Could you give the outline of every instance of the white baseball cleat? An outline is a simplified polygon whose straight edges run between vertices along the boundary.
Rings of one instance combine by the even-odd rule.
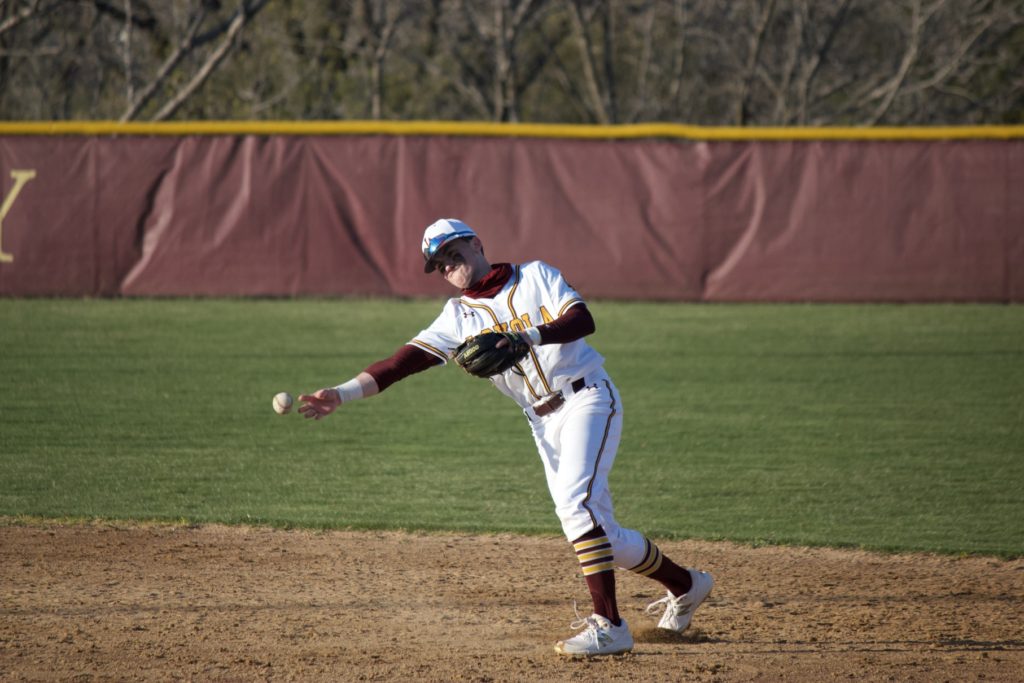
[[[570,627],[574,629],[584,628],[580,633],[573,637],[555,644],[555,651],[563,655],[588,657],[619,654],[631,651],[634,644],[633,638],[625,620],[621,620],[619,626],[615,626],[606,618],[596,613],[573,622]]]
[[[711,575],[706,572],[690,569],[693,584],[688,592],[678,597],[667,591],[667,596],[648,605],[646,609],[647,613],[654,613],[660,605],[664,605],[665,609],[657,628],[681,633],[689,626],[694,612],[709,595],[714,585],[714,581]]]

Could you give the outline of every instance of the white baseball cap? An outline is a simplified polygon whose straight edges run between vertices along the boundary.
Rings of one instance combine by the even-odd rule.
[[[427,227],[424,232],[421,249],[425,260],[424,272],[429,273],[435,270],[436,266],[432,258],[449,242],[455,239],[477,236],[474,230],[461,220],[448,218],[438,220]]]

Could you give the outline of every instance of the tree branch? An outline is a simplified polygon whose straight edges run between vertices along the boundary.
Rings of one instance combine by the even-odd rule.
[[[673,0],[673,17],[678,37],[678,41],[672,53],[672,76],[669,87],[669,102],[674,106],[679,103],[683,88],[685,60],[685,39],[687,24],[687,17],[684,0]]]
[[[595,61],[593,46],[586,28],[587,21],[583,14],[580,0],[567,0],[575,40],[580,56],[585,89],[591,110],[599,123],[607,125],[612,121],[601,93],[601,88],[596,73]]]
[[[756,75],[756,70],[764,43],[764,37],[773,16],[775,7],[775,0],[767,0],[762,9],[753,33],[750,37],[747,60],[745,67],[745,72],[739,93],[736,99],[736,110],[735,120],[737,126],[744,126],[750,121],[750,104],[748,100],[751,86]]]
[[[636,88],[635,103],[628,118],[630,122],[638,121],[646,106],[648,85],[647,80],[653,49],[653,30],[656,12],[653,5],[647,5],[642,23],[641,39],[642,43],[640,55],[636,70]]]
[[[0,35],[14,28],[24,21],[32,17],[37,13],[40,4],[40,0],[32,0],[29,4],[16,13],[11,15],[0,24]]]
[[[119,120],[123,122],[132,120],[147,103],[167,78],[184,58],[188,54],[195,48],[195,36],[206,17],[205,9],[201,6],[192,18],[184,37],[175,50],[165,61],[154,78],[149,82],[123,112]]]
[[[125,25],[123,31],[123,58],[125,71],[126,93],[126,99],[130,104],[134,99],[134,90],[133,83],[134,81],[132,59],[132,0],[124,0],[125,6]]]
[[[241,0],[239,7],[221,43],[211,54],[189,82],[168,102],[154,115],[153,120],[157,121],[166,120],[197,90],[204,84],[207,79],[225,58],[234,44],[236,38],[249,21],[263,8],[268,0],[256,0],[251,8],[245,0]]]
[[[918,56],[922,30],[928,20],[941,5],[945,4],[945,0],[939,0],[928,10],[922,11],[921,0],[912,0],[912,7],[910,27],[910,33],[904,53],[897,71],[890,80],[870,93],[867,98],[870,102],[881,97],[881,101],[866,123],[871,126],[878,125],[890,109]]]
[[[816,79],[840,30],[844,26],[847,14],[851,4],[851,0],[844,0],[833,15],[829,25],[829,29],[825,39],[805,68],[803,76],[800,80],[798,116],[797,123],[806,126],[811,90]]]
[[[944,67],[940,68],[930,77],[905,88],[905,92],[909,94],[931,88],[947,79],[954,70],[958,68],[969,51],[978,40],[995,22],[995,17],[989,16],[980,22],[978,26],[953,55]]]

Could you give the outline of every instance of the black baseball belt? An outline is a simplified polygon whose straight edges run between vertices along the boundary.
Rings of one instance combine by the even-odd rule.
[[[555,412],[563,406],[566,400],[564,392],[560,390],[543,398],[531,406],[534,413],[537,417],[544,417]],[[572,392],[576,393],[582,390],[587,384],[584,377],[574,380],[571,384]]]

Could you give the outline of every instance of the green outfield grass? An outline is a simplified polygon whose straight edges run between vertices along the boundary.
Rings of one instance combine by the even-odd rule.
[[[0,300],[0,516],[239,522],[295,526],[559,533],[523,414],[488,385],[451,367],[427,371],[319,423],[271,412],[271,396],[282,389],[296,393],[343,381],[404,343],[439,312],[440,301],[326,300]],[[594,337],[625,403],[625,436],[611,481],[621,522],[659,538],[690,538],[1016,555],[1024,554],[1024,307],[988,305],[699,305],[594,302],[598,330]]]

